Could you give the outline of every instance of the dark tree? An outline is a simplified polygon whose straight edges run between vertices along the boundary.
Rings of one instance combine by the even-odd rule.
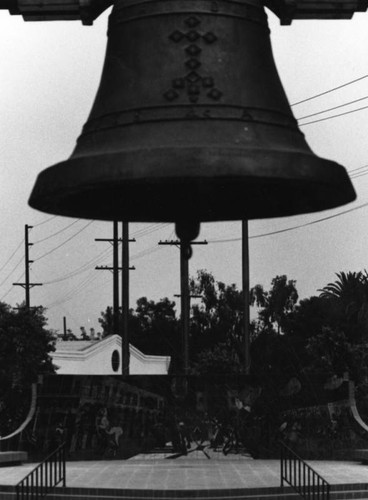
[[[289,280],[285,274],[274,278],[271,283],[271,287],[269,291],[265,291],[261,285],[257,285],[251,289],[251,304],[260,306],[259,315],[259,327],[261,330],[268,329],[276,329],[277,333],[283,332],[287,325],[290,313],[293,311],[298,299],[298,294],[295,280]]]
[[[130,325],[131,343],[146,354],[167,355],[175,357],[179,354],[178,333],[178,321],[176,317],[175,306],[175,302],[171,301],[166,297],[156,302],[145,297],[138,299],[136,309],[131,311]]]
[[[10,381],[12,387],[14,387],[36,381],[39,374],[46,373],[53,373],[54,371],[50,354],[54,349],[54,338],[51,332],[46,329],[46,319],[44,315],[44,309],[40,308],[28,310],[25,306],[20,306],[16,311],[4,303],[0,303],[0,374],[1,380],[5,380]]]
[[[335,306],[340,328],[352,343],[360,342],[368,338],[368,276],[366,271],[364,272],[350,272],[346,273],[342,272],[337,274],[337,279],[334,283],[330,283],[320,290],[321,294],[320,297],[329,301]]]
[[[113,309],[111,306],[107,306],[106,311],[101,311],[101,316],[98,320],[102,328],[103,332],[103,336],[105,336],[113,334],[113,328],[114,322],[113,313]]]
[[[13,430],[20,424],[28,409],[31,384],[37,381],[38,375],[55,372],[50,354],[54,349],[54,337],[50,331],[46,329],[46,319],[44,315],[44,309],[40,308],[28,310],[24,305],[19,307],[15,310],[4,303],[0,303],[0,407],[0,436]]]
[[[229,373],[240,372],[244,363],[244,332],[242,320],[243,316],[243,293],[237,289],[236,284],[228,285],[214,279],[212,274],[204,270],[199,270],[195,278],[190,279],[190,293],[202,296],[201,303],[192,305],[192,314],[190,328],[190,357],[192,361],[192,371],[197,374],[214,373]]]
[[[177,358],[180,357],[179,330],[178,320],[176,316],[175,303],[167,298],[163,298],[158,301],[148,300],[145,296],[137,300],[135,309],[131,308],[129,312],[128,326],[129,330],[129,340],[131,344],[147,355],[164,355],[171,356],[174,366]],[[106,311],[101,312],[101,316],[99,321],[103,329],[103,336],[113,334],[113,311],[112,307],[107,307]],[[122,318],[120,314],[120,322]]]

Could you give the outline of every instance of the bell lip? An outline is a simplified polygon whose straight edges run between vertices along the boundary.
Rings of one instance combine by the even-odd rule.
[[[29,206],[41,211],[62,216],[100,220],[118,220],[136,222],[173,222],[190,218],[205,222],[217,221],[272,218],[305,214],[336,208],[355,200],[356,194],[345,168],[337,163],[317,156],[312,153],[281,151],[240,150],[217,148],[205,153],[199,148],[164,148],[155,157],[156,150],[126,151],[112,154],[74,157],[47,168],[39,174],[29,200]],[[267,203],[266,209],[253,206],[256,201]],[[230,206],[221,208],[221,199],[225,199]],[[225,166],[227,154],[232,161]],[[161,164],[158,157],[166,161]],[[185,186],[186,194],[181,194]]]

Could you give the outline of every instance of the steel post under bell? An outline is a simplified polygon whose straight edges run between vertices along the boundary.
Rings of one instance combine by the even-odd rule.
[[[141,222],[176,222],[179,229],[184,228],[182,237],[191,239],[200,221],[217,221],[287,216],[333,208],[355,199],[355,193],[345,169],[334,162],[318,157],[310,150],[293,116],[278,75],[273,58],[266,15],[260,0],[116,0],[109,21],[108,42],[101,83],[91,112],[70,158],[40,173],[29,201],[32,207],[50,213],[81,218]]]

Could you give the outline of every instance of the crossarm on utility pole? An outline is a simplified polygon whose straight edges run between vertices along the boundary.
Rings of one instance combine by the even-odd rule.
[[[34,226],[25,225],[25,283],[13,283],[13,285],[23,287],[25,290],[25,304],[27,309],[30,310],[30,289],[35,286],[42,286],[42,283],[30,283],[30,265],[34,261],[29,259],[29,247],[34,244],[29,242],[29,231]]]

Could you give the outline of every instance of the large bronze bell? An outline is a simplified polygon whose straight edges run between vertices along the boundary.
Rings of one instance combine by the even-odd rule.
[[[150,222],[175,221],[185,239],[195,238],[199,222],[274,217],[312,212],[335,207],[355,199],[354,190],[344,168],[334,162],[317,157],[309,148],[292,114],[273,60],[266,14],[260,0],[116,0],[109,22],[107,53],[100,86],[89,118],[70,158],[43,171],[39,176],[30,199],[31,207],[55,214],[94,219]]]

